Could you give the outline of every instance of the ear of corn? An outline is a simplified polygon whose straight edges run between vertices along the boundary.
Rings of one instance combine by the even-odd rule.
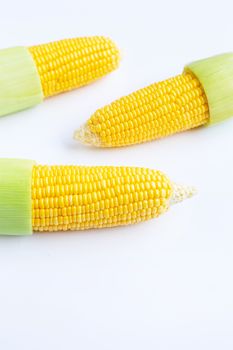
[[[131,224],[154,218],[165,212],[171,204],[179,202],[193,195],[195,190],[190,187],[180,186],[173,183],[163,174],[159,171],[142,168],[126,167],[115,167],[101,166],[97,167],[69,166],[47,166],[35,165],[32,161],[8,159],[0,159],[0,234],[16,235],[23,234],[30,234],[34,231],[61,231],[108,227]]]
[[[101,77],[102,77],[118,67],[119,61],[119,52],[115,44],[110,39],[103,37],[96,36],[94,37],[87,37],[68,39],[41,45],[30,47],[29,50],[36,64],[42,85],[44,96],[47,97],[76,88],[90,83]]]
[[[103,37],[85,37],[83,38],[69,39],[32,47],[28,48],[20,47],[0,50],[0,116],[19,111],[33,106],[43,101],[44,98],[82,86],[92,82],[117,68],[119,61],[119,52],[116,46],[110,39]]]
[[[165,175],[158,171],[143,168],[123,167],[101,167],[63,166],[34,166],[32,176],[32,222],[34,231],[81,230],[92,228],[96,228],[109,227],[136,223],[150,219],[158,216],[166,211],[171,203],[176,203],[192,196],[195,192],[192,187],[179,186],[172,183]]]
[[[154,140],[179,132],[207,124],[213,124],[233,116],[233,54],[224,54],[191,63],[185,67],[184,73],[175,77],[162,82],[153,84],[120,99],[104,107],[97,110],[90,118],[85,125],[75,132],[74,137],[84,143],[101,147],[113,147],[124,146]]]
[[[140,143],[157,139],[185,130],[205,124],[209,118],[207,100],[204,91],[197,78],[196,79],[192,74],[186,73],[162,82],[153,84],[120,99],[96,111],[87,122],[87,124],[75,133],[75,138],[80,140],[85,143],[101,147],[116,147]]]
[[[118,167],[89,167],[67,166],[35,166],[33,169],[32,186],[32,196],[33,230],[37,231],[78,230],[124,225],[143,221],[157,216],[167,210],[172,192],[170,182],[165,175],[157,171],[147,169]]]

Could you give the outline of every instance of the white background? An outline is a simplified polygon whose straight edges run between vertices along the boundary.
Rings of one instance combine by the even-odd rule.
[[[0,237],[0,350],[75,349],[87,350],[170,349],[233,349],[233,226],[232,217],[233,195],[233,119],[215,127],[198,129],[155,142],[121,149],[103,150],[83,147],[72,139],[73,131],[88,118],[95,109],[133,90],[180,73],[187,62],[219,53],[233,50],[233,40],[232,1],[179,1],[82,0],[50,1],[15,0],[11,1],[1,1],[0,22],[0,47],[19,45],[31,45],[70,37],[90,35],[106,35],[115,40],[122,52],[122,61],[119,69],[105,78],[87,87],[48,100],[36,108],[0,119],[0,157],[29,158],[45,164],[131,165],[155,168],[165,172],[175,181],[197,186],[199,193],[196,197],[171,208],[169,212],[158,219],[134,226],[83,232],[44,234],[18,238]]]

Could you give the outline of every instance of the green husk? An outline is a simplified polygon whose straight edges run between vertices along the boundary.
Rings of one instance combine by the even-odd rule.
[[[0,235],[28,235],[32,234],[32,201],[31,190],[32,170],[34,162],[29,160],[7,159],[0,159]]]
[[[210,115],[210,119],[209,124],[215,124],[220,122],[232,116],[233,116],[233,52],[224,54],[197,61],[187,65],[185,68],[185,71],[191,72],[198,78],[202,85],[206,95],[208,102]]]
[[[14,48],[0,50],[0,116],[6,115],[15,112],[31,107],[42,102],[43,100],[43,94],[39,75],[32,57],[27,48],[21,47],[16,47]]]

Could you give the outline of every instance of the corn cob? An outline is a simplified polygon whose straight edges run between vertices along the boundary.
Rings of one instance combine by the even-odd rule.
[[[178,202],[194,194],[194,188],[175,185],[162,172],[148,169],[128,167],[104,167],[60,166],[40,166],[31,161],[22,160],[0,159],[0,233],[5,234],[30,234],[34,231],[61,231],[108,227],[131,224],[147,220],[158,216],[166,211],[171,204]]]
[[[30,107],[43,101],[43,99],[90,83],[112,71],[117,68],[119,61],[119,51],[113,42],[109,38],[95,36],[97,37],[87,37],[63,40],[59,41],[27,48],[23,47],[19,47],[2,50],[0,52],[0,73],[1,77],[0,92],[0,116],[21,110]]]
[[[88,84],[109,73],[117,67],[119,62],[119,52],[115,45],[110,39],[102,37],[84,37],[82,38],[68,39],[37,46],[30,47],[29,49],[37,68],[41,81],[44,97],[48,97],[69,90]]]
[[[233,86],[232,82],[233,78],[233,54],[225,54],[192,63],[186,66],[183,74],[177,76],[159,83],[156,83],[135,92],[97,110],[90,118],[85,125],[75,132],[74,137],[84,143],[101,147],[117,147],[135,144],[158,139],[172,134],[207,124],[213,124],[221,121],[233,115]]]

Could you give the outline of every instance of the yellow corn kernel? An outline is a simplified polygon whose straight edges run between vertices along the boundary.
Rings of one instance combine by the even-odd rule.
[[[104,107],[97,110],[83,127],[76,131],[75,137],[84,143],[102,147],[116,147],[135,144],[157,139],[205,124],[209,121],[209,112],[207,100],[205,93],[198,79],[192,73],[184,73],[175,77],[162,82],[153,84],[120,99]]]
[[[30,47],[29,50],[37,67],[41,82],[44,96],[47,97],[85,85],[103,76],[117,68],[119,61],[119,51],[113,42],[109,38],[95,36],[97,37],[86,37],[63,40],[46,44]]]
[[[166,211],[169,205],[172,194],[172,186],[170,180],[160,172],[153,170],[140,168],[122,167],[92,167],[70,166],[34,166],[32,174],[32,222],[34,231],[82,230],[83,229],[107,227],[129,224],[147,220],[157,216]]]

